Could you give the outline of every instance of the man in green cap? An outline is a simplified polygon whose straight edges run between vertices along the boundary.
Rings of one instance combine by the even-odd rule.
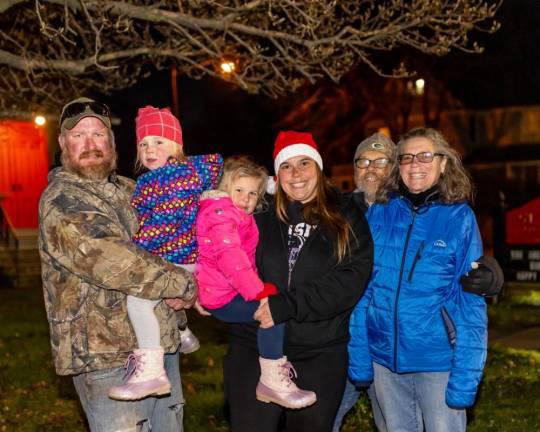
[[[191,306],[196,296],[196,286],[190,273],[135,246],[130,239],[137,228],[137,217],[129,202],[135,182],[115,174],[116,154],[109,109],[106,105],[87,98],[78,98],[65,105],[61,113],[59,142],[62,166],[50,172],[48,186],[41,197],[39,211],[40,225],[39,240],[46,311],[50,327],[51,343],[56,371],[59,375],[71,375],[92,431],[134,431],[139,430],[182,431],[183,408],[184,400],[181,387],[178,352],[180,337],[175,309]],[[126,311],[127,294],[149,299],[164,299],[155,309],[161,328],[161,344],[165,350],[165,368],[172,386],[170,397],[150,397],[137,401],[115,401],[108,398],[109,387],[122,384],[125,375],[124,364],[129,363],[128,373],[137,373],[137,365],[145,359],[128,356],[136,347],[136,339]]]

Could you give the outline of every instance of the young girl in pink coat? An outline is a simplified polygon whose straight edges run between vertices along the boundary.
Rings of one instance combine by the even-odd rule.
[[[251,322],[260,302],[266,302],[268,296],[277,293],[277,288],[272,284],[262,282],[258,276],[255,261],[255,251],[258,243],[259,235],[253,212],[260,207],[266,186],[268,176],[266,170],[245,157],[236,157],[225,160],[223,176],[217,190],[204,192],[201,197],[196,226],[199,255],[195,274],[197,278],[199,289],[199,302],[215,317],[226,322]],[[294,372],[283,353],[284,324],[279,324],[267,329],[259,328],[257,336],[260,359],[261,375],[256,390],[257,399],[264,402],[273,402],[288,408],[302,408],[312,404],[317,400],[314,392],[299,389],[290,379]]]

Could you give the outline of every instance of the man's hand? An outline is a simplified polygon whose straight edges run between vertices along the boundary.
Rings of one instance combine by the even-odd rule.
[[[184,309],[189,309],[191,306],[191,304],[186,302],[183,300],[179,298],[168,298],[163,301],[170,307],[177,311]]]
[[[268,298],[261,300],[260,304],[254,315],[254,319],[260,322],[260,328],[269,328],[275,325],[271,313],[268,303]]]
[[[501,290],[504,280],[503,272],[498,263],[495,259],[489,256],[482,256],[477,263],[477,267],[471,270],[465,275],[461,277],[460,281],[464,290],[464,291],[483,296],[496,296]]]

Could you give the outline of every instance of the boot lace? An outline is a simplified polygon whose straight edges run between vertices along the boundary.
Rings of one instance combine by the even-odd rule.
[[[144,354],[139,354],[131,353],[126,360],[124,364],[125,373],[123,379],[125,380],[129,379],[132,375],[139,376],[142,369],[143,363],[142,356],[143,358]]]
[[[290,362],[287,361],[282,365],[280,370],[281,380],[285,382],[287,386],[288,387],[292,385],[293,384],[292,379],[297,377],[297,373],[293,366]]]

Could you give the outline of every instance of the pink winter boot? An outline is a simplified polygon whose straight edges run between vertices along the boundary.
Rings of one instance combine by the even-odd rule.
[[[260,401],[268,403],[272,402],[287,408],[296,409],[307,407],[316,402],[316,396],[315,392],[299,389],[291,378],[296,376],[296,372],[290,362],[288,362],[286,356],[276,360],[272,360],[259,357],[261,369],[261,374],[259,382],[256,389],[256,398]]]
[[[153,349],[136,349],[128,358],[126,362],[126,368],[130,375],[126,383],[122,385],[112,387],[109,391],[109,398],[117,400],[137,400],[145,398],[149,396],[156,396],[170,394],[171,390],[171,385],[164,369],[164,351],[162,347]]]
[[[200,343],[198,339],[192,331],[187,327],[183,328],[185,329],[180,329],[180,342],[181,340],[180,351],[181,353],[186,354],[192,353],[196,351],[200,348]]]

